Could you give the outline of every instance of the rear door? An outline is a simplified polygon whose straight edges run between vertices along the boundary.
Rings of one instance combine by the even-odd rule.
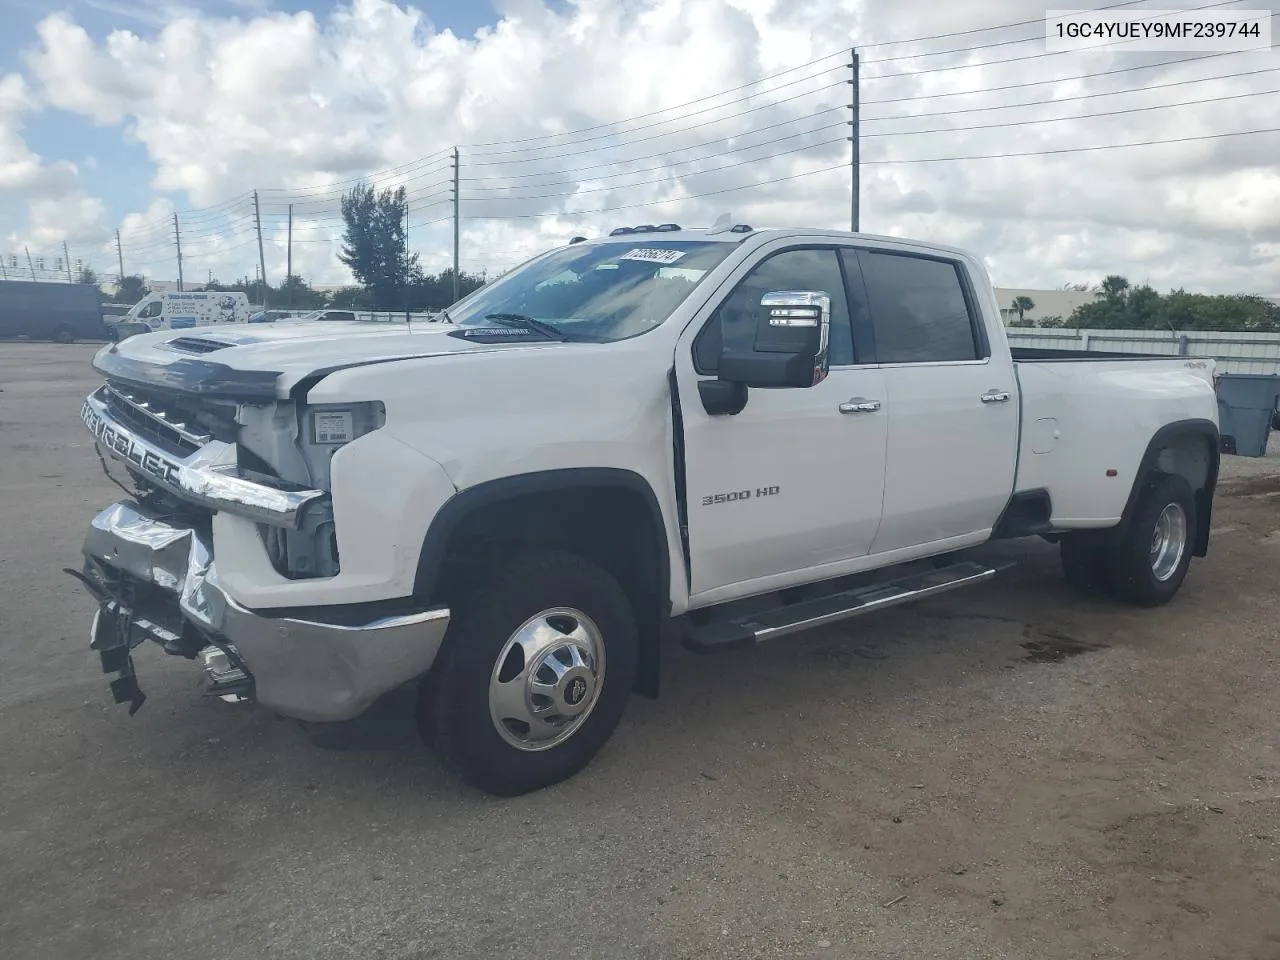
[[[781,242],[741,267],[707,317],[682,334],[676,361],[683,427],[689,547],[691,556],[691,596],[704,604],[841,574],[850,561],[867,556],[879,525],[884,483],[886,419],[880,405],[884,395],[880,370],[860,364],[855,354],[843,271],[836,245],[802,245]],[[831,298],[830,374],[820,383],[809,388],[749,389],[745,409],[734,415],[708,415],[702,404],[697,383],[714,379],[723,341],[740,337],[746,349],[754,340],[761,298],[768,292],[784,290],[821,291]]]
[[[883,374],[888,430],[883,516],[871,551],[876,554],[935,552],[986,540],[1004,508],[1014,486],[1018,431],[1017,391],[1010,358],[994,356],[971,281],[962,261],[892,249],[860,249],[844,251],[847,273],[865,286],[874,341],[873,354]]]

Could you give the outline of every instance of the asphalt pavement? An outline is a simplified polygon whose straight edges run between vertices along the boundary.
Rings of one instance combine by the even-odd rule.
[[[259,960],[267,958],[850,958],[1280,958],[1280,757],[1277,753],[1280,459],[1228,459],[1211,549],[1169,607],[1139,611],[1075,594],[1060,577],[1055,548],[1038,540],[999,547],[1020,564],[989,585],[714,659],[681,654],[668,663],[660,700],[635,699],[603,754],[578,778],[536,794],[503,801],[478,794],[451,778],[418,742],[403,703],[351,727],[315,732],[256,707],[201,698],[194,665],[142,649],[137,668],[149,701],[134,718],[113,703],[86,634],[94,604],[60,568],[77,565],[84,528],[95,512],[122,494],[104,476],[77,411],[95,382],[90,346],[0,342],[0,955],[22,960]]]

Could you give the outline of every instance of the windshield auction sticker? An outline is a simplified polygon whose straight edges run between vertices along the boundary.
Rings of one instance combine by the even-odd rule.
[[[657,248],[636,248],[621,256],[619,260],[628,260],[650,262],[668,265],[676,262],[683,258],[685,254],[683,251]]]

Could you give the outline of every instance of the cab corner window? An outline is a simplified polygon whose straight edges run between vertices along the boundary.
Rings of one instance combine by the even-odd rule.
[[[957,263],[911,255],[883,253],[862,250],[859,255],[873,324],[877,362],[886,364],[971,361],[982,358]]]
[[[854,360],[850,319],[842,272],[835,251],[831,249],[794,249],[773,254],[752,269],[718,307],[696,339],[693,350],[695,371],[704,375],[717,373],[720,354],[725,344],[750,351],[754,346],[763,295],[776,291],[818,291],[828,294],[831,302],[829,353],[831,366],[852,364]]]

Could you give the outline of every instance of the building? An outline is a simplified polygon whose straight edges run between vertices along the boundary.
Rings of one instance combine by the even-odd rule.
[[[1013,305],[1017,297],[1027,297],[1035,306],[1023,312],[1023,322],[1038,325],[1047,320],[1059,317],[1064,324],[1077,307],[1094,301],[1099,296],[1097,292],[1069,290],[1043,290],[1016,288],[1002,288],[996,287],[995,291],[1001,314],[1007,324],[1019,321],[1018,312]]]

